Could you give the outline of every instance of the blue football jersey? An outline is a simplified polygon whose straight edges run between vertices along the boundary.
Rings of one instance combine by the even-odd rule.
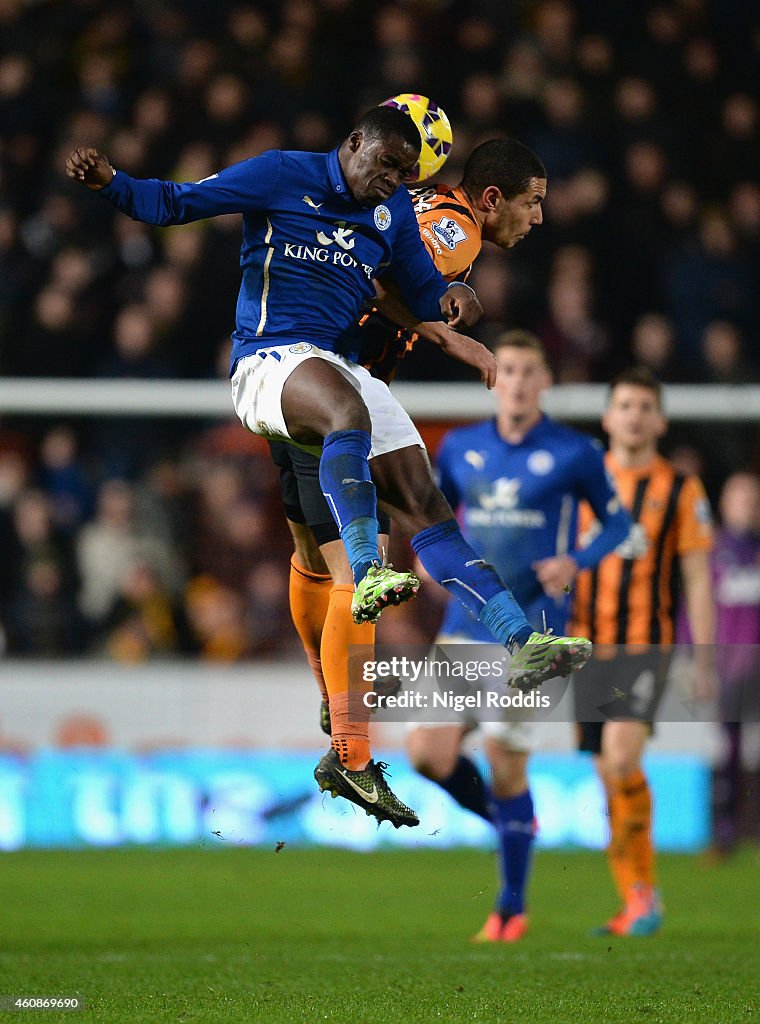
[[[546,596],[532,566],[535,561],[559,554],[572,554],[582,568],[595,564],[627,537],[631,519],[620,504],[604,466],[602,448],[594,439],[543,416],[518,444],[510,444],[499,435],[495,419],[451,431],[444,437],[437,459],[440,486],[458,516],[465,537],[481,557],[494,566],[511,589],[535,629],[546,626],[562,634],[569,614],[570,594],[558,601]],[[441,632],[448,634],[463,634],[478,642],[493,640],[490,632],[457,601],[449,601]],[[603,528],[590,547],[575,551],[579,501],[588,500]]]
[[[441,320],[439,301],[447,286],[424,247],[408,191],[402,185],[385,202],[371,208],[360,205],[349,191],[336,151],[324,154],[273,150],[230,167],[199,182],[182,184],[154,179],[134,179],[120,170],[100,194],[133,219],[157,225],[183,224],[221,214],[242,213],[243,233],[240,262],[242,273],[233,338],[232,363],[262,347],[305,341],[356,360],[359,341],[354,324],[364,304],[375,296],[372,279],[390,268],[408,307],[423,320]]]

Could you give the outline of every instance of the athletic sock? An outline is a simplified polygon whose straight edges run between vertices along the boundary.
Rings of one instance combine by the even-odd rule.
[[[412,547],[430,576],[467,607],[469,611],[489,629],[500,643],[510,647],[524,644],[533,631],[519,605],[492,566],[479,557],[463,536],[455,518],[424,529],[411,539]]]
[[[488,601],[479,614],[479,619],[491,632],[494,636],[512,652],[517,648],[522,647],[533,633],[533,628],[528,622],[521,608],[514,598],[511,592],[505,588],[502,592],[497,594]]]
[[[607,849],[607,856],[610,872],[621,901],[625,905],[629,884],[629,874],[627,862],[625,855],[624,830],[622,826],[622,800],[613,793],[608,800],[608,812],[610,839]]]
[[[489,805],[490,815],[499,837],[499,856],[502,887],[499,895],[497,909],[504,917],[525,912],[525,893],[528,877],[531,852],[536,830],[535,824],[534,807],[530,791],[526,791],[515,797],[504,799],[491,798]]]
[[[301,566],[292,555],[291,562],[289,589],[289,597],[291,617],[304,649],[308,661],[321,692],[323,701],[327,702],[329,698],[321,665],[320,650],[323,628],[328,609],[332,584],[331,575],[313,573]]]
[[[652,802],[651,793],[646,777],[640,769],[621,781],[621,789],[625,802],[624,808],[627,824],[629,859],[631,871],[631,883],[652,887],[654,883],[654,853],[651,830],[652,824]]]
[[[358,583],[365,575],[370,565],[378,559],[378,529],[376,515],[376,491],[370,475],[368,459],[371,448],[371,435],[365,430],[344,430],[331,433],[324,440],[319,469],[320,485],[340,532],[352,570],[354,580]]]
[[[611,841],[609,851],[611,868],[617,884],[622,887],[625,899],[632,886],[639,885],[650,887],[654,885],[654,853],[651,834],[652,814],[651,793],[644,772],[638,769],[622,779],[613,780],[611,800]]]
[[[354,646],[373,647],[375,638],[375,626],[369,623],[356,624],[352,618],[351,607],[353,588],[347,585],[338,585],[332,588],[322,634],[321,659],[323,673],[328,693],[333,745],[344,766],[351,770],[361,770],[370,758],[369,729],[370,710],[364,700],[364,695],[372,689],[372,684],[363,681],[363,673],[354,671],[349,679],[349,662],[350,648]]]
[[[486,785],[480,772],[474,762],[461,754],[454,769],[448,777],[438,780],[438,784],[456,800],[459,805],[471,811],[490,823],[491,819],[486,801],[487,791]]]

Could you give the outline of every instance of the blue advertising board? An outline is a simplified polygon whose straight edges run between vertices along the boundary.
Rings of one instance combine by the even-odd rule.
[[[274,751],[174,750],[141,755],[114,750],[44,750],[27,757],[0,753],[0,849],[10,850],[28,847],[104,847],[125,844],[195,844],[199,843],[325,845],[367,850],[382,846],[415,847],[489,846],[492,842],[491,828],[476,816],[460,809],[444,792],[412,771],[398,751],[384,756],[393,766],[392,788],[420,813],[420,828],[395,830],[387,823],[380,827],[351,804],[319,793],[311,775],[320,753]],[[539,823],[538,844],[546,848],[570,846],[600,848],[607,842],[603,795],[588,757],[569,754],[538,754],[532,758],[530,772]],[[655,843],[660,850],[691,851],[702,848],[709,840],[709,766],[700,758],[681,755],[651,755],[646,762],[655,803]]]

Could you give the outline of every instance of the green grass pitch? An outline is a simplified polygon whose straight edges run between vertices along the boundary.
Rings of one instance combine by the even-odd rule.
[[[394,1024],[398,1022],[648,1022],[748,1022],[760,1019],[758,996],[758,861],[752,849],[727,864],[709,868],[690,857],[660,857],[660,872],[668,909],[664,932],[651,939],[591,939],[587,932],[615,907],[602,853],[538,853],[531,892],[532,932],[517,946],[473,946],[467,941],[489,911],[494,885],[493,855],[474,851],[352,853],[326,850],[253,850],[219,844],[217,848],[18,852],[0,856],[0,995],[82,995],[87,1001],[87,1011],[2,1012],[1,1020],[132,1022],[340,1022],[344,1024]]]

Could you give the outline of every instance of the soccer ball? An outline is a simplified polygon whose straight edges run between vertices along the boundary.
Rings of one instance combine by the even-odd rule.
[[[445,111],[429,98],[418,94],[400,94],[384,101],[381,105],[393,106],[408,114],[416,124],[420,133],[422,142],[419,160],[412,173],[406,180],[409,185],[422,182],[437,174],[444,165],[451,149],[453,140],[451,125]]]

